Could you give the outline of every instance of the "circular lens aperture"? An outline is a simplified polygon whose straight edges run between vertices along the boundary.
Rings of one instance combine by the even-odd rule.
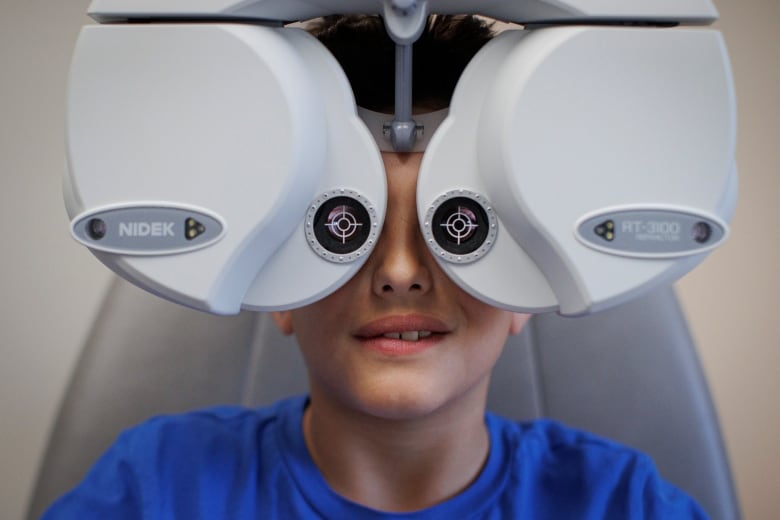
[[[376,221],[375,209],[365,198],[351,190],[345,189],[324,193],[311,205],[306,222],[307,242],[318,255],[330,261],[339,263],[350,262],[368,253],[375,242],[379,227]]]
[[[324,225],[330,233],[331,237],[337,240],[342,244],[346,244],[353,239],[368,221],[363,222],[359,221],[361,216],[367,217],[367,213],[363,215],[364,211],[361,205],[358,210],[356,205],[343,204],[338,206],[331,210],[326,219]]]
[[[496,218],[492,209],[481,195],[464,190],[455,190],[438,198],[428,212],[425,224],[426,237],[429,245],[437,256],[455,263],[469,263],[481,258],[493,245],[497,232]]]

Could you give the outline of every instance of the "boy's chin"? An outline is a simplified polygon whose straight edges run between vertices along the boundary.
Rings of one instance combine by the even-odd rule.
[[[477,412],[481,412],[484,405],[484,399],[474,398],[469,390],[461,388],[453,388],[446,384],[424,384],[399,381],[384,385],[376,385],[369,389],[360,391],[353,395],[353,404],[361,413],[380,419],[396,421],[406,421],[423,420],[460,407],[475,407]]]
[[[446,402],[436,401],[428,397],[408,395],[401,395],[383,396],[376,398],[362,398],[360,404],[360,411],[372,417],[385,420],[394,421],[407,421],[422,420],[435,414]]]

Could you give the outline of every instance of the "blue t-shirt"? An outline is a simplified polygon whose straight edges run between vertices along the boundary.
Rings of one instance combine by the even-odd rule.
[[[297,396],[258,411],[225,406],[181,415],[155,418],[122,434],[108,452],[97,462],[80,485],[51,506],[43,519],[205,519],[418,519],[585,519],[706,518],[702,511],[688,496],[660,478],[652,462],[642,454],[609,441],[545,420],[518,424],[489,413],[485,415],[490,437],[489,458],[476,480],[460,494],[433,507],[415,513],[383,513],[346,500],[331,490],[309,455],[302,434],[302,418],[307,398]]]

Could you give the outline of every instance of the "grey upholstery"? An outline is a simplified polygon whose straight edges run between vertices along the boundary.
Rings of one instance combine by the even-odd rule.
[[[692,494],[715,520],[739,518],[738,506],[715,412],[684,320],[672,289],[665,288],[624,306],[589,317],[573,319],[552,314],[535,316],[520,336],[511,338],[493,375],[488,408],[519,420],[548,416],[639,448],[652,456],[663,476]],[[230,318],[211,316],[159,300],[120,280],[112,285],[83,352],[52,433],[29,511],[30,518],[37,518],[48,504],[79,481],[93,461],[108,447],[121,430],[155,414],[178,412],[216,404],[234,403],[252,406],[268,404],[283,396],[306,391],[306,373],[293,340],[280,335],[265,314],[245,313]]]

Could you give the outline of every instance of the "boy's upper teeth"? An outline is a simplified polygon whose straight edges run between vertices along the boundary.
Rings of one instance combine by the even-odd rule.
[[[401,339],[405,341],[414,341],[431,336],[432,332],[428,331],[407,331],[403,332],[396,332],[386,333],[382,335],[385,337],[391,339]]]

